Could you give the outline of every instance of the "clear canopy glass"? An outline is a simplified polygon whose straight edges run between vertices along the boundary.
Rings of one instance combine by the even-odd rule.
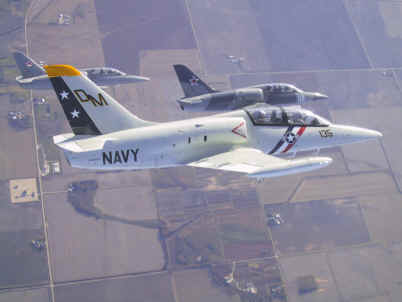
[[[107,67],[104,67],[100,68],[90,68],[85,71],[92,75],[126,75],[122,72],[114,68]]]
[[[279,92],[283,92],[294,93],[299,92],[299,89],[295,86],[290,84],[284,83],[272,83],[268,85],[267,86],[267,90],[270,91],[275,92],[275,91]]]
[[[298,107],[288,107],[266,106],[259,107],[254,107],[246,109],[246,111],[255,125],[261,125],[284,126],[314,126],[318,127],[327,126],[331,123],[329,121],[319,116],[308,110],[303,109]]]
[[[271,83],[267,85],[265,83],[265,90],[272,93],[298,93],[302,92],[295,86],[290,84],[284,83]],[[263,85],[258,85],[261,86]]]

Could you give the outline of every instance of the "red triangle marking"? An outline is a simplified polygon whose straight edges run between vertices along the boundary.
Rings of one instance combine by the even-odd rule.
[[[242,137],[247,138],[247,136],[243,133],[238,130],[241,130],[241,127],[244,126],[244,122],[241,122],[239,125],[232,129],[232,132]]]

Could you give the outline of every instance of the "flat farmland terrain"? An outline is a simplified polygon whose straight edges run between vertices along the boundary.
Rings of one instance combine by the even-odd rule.
[[[99,28],[103,35],[102,42],[105,55],[105,61],[108,65],[125,70],[126,72],[135,73],[139,72],[140,51],[146,49],[184,49],[195,48],[195,43],[183,0],[163,1],[152,0],[150,1],[138,1],[122,0],[116,1],[98,0],[95,1],[98,20],[99,24]]]

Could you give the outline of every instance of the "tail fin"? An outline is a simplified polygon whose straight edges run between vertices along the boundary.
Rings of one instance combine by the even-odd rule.
[[[16,62],[18,68],[23,78],[29,78],[47,74],[46,73],[45,70],[38,64],[32,59],[26,56],[21,52],[14,52],[13,55]]]
[[[181,86],[186,97],[192,97],[197,96],[208,93],[217,92],[210,87],[206,84],[187,67],[183,65],[173,65]]]
[[[152,124],[151,122],[143,121],[131,113],[105,92],[101,89],[74,67],[67,65],[52,65],[44,67],[46,71],[67,118],[75,135],[96,135],[105,134],[117,131],[146,126]]]

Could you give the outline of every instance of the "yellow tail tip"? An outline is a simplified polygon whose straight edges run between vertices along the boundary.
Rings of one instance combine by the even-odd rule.
[[[71,76],[77,76],[81,75],[80,71],[73,67],[74,66],[66,65],[45,65],[47,66],[43,66],[47,73],[49,77]]]

